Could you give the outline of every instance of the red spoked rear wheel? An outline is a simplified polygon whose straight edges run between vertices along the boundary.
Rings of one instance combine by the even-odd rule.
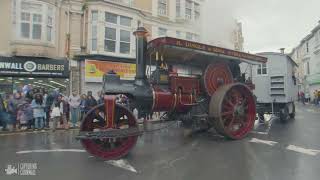
[[[122,157],[128,154],[131,149],[133,148],[137,141],[138,136],[129,136],[131,137],[111,138],[89,139],[82,139],[81,142],[83,147],[91,154],[97,157],[101,158],[105,160],[117,159]],[[88,112],[85,117],[81,124],[80,131],[84,131],[91,132],[103,130],[105,129],[105,109],[103,104],[97,106]],[[115,109],[115,129],[124,129],[137,126],[136,120],[132,112],[123,106],[116,104]]]
[[[252,93],[248,87],[240,83],[231,84],[220,87],[211,98],[209,114],[214,126],[218,133],[226,137],[233,139],[241,139],[245,137],[252,129],[254,125],[256,113],[256,108],[254,98]]]

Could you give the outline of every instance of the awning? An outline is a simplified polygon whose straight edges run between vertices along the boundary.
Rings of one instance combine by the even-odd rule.
[[[236,60],[240,62],[245,62],[251,64],[259,64],[267,62],[267,58],[265,57],[233,50],[214,46],[184,40],[168,37],[158,38],[148,43],[148,53],[151,58],[155,60],[156,53],[154,52],[158,52],[163,55],[166,62],[184,63],[197,64],[201,64],[205,63],[206,64],[213,60]]]

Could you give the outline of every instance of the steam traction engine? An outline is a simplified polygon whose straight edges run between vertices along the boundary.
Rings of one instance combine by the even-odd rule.
[[[259,63],[266,62],[266,58],[249,54],[212,46],[197,43],[168,37],[159,38],[147,43],[146,38],[147,31],[140,26],[134,34],[136,38],[136,76],[134,81],[121,80],[115,71],[105,74],[103,87],[104,93],[104,104],[99,105],[88,112],[82,122],[79,137],[84,148],[93,155],[105,159],[116,159],[125,155],[133,148],[142,132],[138,127],[137,121],[131,110],[137,109],[140,117],[145,117],[153,112],[168,112],[170,118],[180,119],[187,126],[201,126],[214,127],[219,134],[231,139],[240,139],[246,136],[253,128],[256,115],[255,101],[250,88],[245,82],[245,77],[241,76],[239,65],[241,61],[252,63]],[[190,73],[186,76],[180,75],[173,67],[181,65],[194,69],[197,73]],[[119,94],[124,95],[129,98],[129,105],[125,106],[116,102]],[[156,67],[150,78],[146,78],[146,71],[150,70],[151,65]]]

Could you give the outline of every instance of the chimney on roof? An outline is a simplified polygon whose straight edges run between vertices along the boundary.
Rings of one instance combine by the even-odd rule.
[[[281,54],[284,54],[285,50],[285,48],[281,48],[279,49]]]

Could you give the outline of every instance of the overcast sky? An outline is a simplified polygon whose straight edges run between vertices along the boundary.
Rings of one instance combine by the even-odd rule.
[[[286,48],[286,52],[288,52],[300,42],[317,24],[320,19],[320,0],[207,0],[205,1],[210,2],[206,5],[215,10],[220,9],[222,10],[217,14],[224,14],[220,17],[231,15],[242,22],[243,24],[244,45],[245,51],[255,52],[270,51],[278,51],[278,49],[282,47]]]

